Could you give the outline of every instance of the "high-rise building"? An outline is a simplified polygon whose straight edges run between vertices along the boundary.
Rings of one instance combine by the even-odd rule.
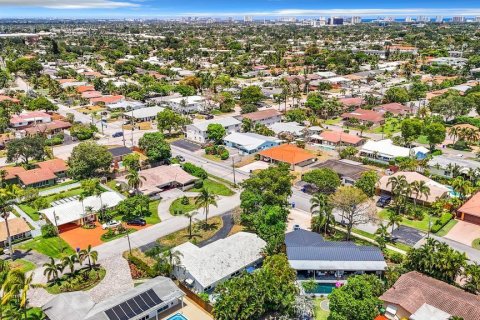
[[[463,16],[454,16],[452,20],[455,23],[461,23],[465,22],[465,17]]]
[[[351,19],[351,23],[354,24],[358,24],[362,22],[362,18],[359,16],[353,16]]]
[[[417,22],[429,22],[430,20],[428,16],[418,16],[417,18]]]
[[[253,22],[253,16],[244,16],[244,22]]]
[[[409,16],[405,18],[405,22],[412,22],[413,21],[412,17]]]
[[[330,17],[328,20],[328,24],[331,25],[343,25],[344,23],[344,19],[341,17]]]
[[[442,23],[444,19],[443,16],[436,16],[435,21],[437,23]]]
[[[474,20],[474,21],[478,23],[479,21],[480,23],[480,16],[476,16]]]

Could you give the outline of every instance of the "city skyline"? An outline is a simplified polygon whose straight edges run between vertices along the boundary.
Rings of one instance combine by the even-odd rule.
[[[446,17],[461,16],[473,17],[480,16],[480,7],[476,1],[462,0],[454,2],[442,0],[438,1],[419,1],[407,0],[400,3],[386,3],[375,0],[364,1],[360,4],[355,1],[348,0],[341,3],[330,1],[323,2],[308,0],[295,1],[291,0],[250,0],[225,2],[217,0],[213,0],[201,3],[193,0],[186,0],[180,3],[169,0],[89,0],[80,2],[72,0],[47,0],[43,1],[33,0],[0,0],[0,18],[143,18],[162,18],[187,16],[210,17],[242,17],[246,15],[257,18],[290,16],[305,17],[328,16],[361,16],[367,18],[374,18],[380,16],[393,16],[399,18],[422,16],[442,16]]]

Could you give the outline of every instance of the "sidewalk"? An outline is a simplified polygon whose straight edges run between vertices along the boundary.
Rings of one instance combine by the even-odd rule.
[[[41,224],[36,221],[35,221],[29,216],[19,207],[15,204],[12,205],[14,206],[12,206],[17,213],[23,218],[27,221],[27,223],[34,229],[31,231],[32,237],[37,237],[41,235]]]

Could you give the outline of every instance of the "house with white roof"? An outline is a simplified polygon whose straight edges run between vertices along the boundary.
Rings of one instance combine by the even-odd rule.
[[[434,156],[427,164],[429,170],[431,174],[438,175],[449,178],[453,178],[453,173],[456,169],[460,174],[467,174],[471,170],[476,170],[480,169],[480,162],[473,160],[466,159],[455,156],[448,155],[444,155]]]
[[[256,267],[263,260],[262,251],[267,243],[255,234],[244,232],[240,232],[226,238],[218,240],[201,248],[189,242],[180,245],[172,249],[172,252],[178,252],[180,261],[174,268],[173,274],[178,279],[197,292],[211,292],[216,286],[232,277],[238,275],[245,270]]]
[[[281,133],[288,133],[293,135],[297,137],[303,136],[304,134],[304,129],[307,127],[298,124],[297,122],[281,122],[283,123],[278,122],[280,123],[275,123],[269,127],[272,131],[274,131],[277,135]]]
[[[172,110],[178,113],[185,114],[194,113],[198,112],[205,111],[206,107],[206,100],[203,96],[194,95],[196,96],[191,96],[174,98],[165,103],[170,106]]]
[[[153,107],[148,107],[137,109],[131,111],[125,112],[123,114],[125,118],[132,119],[136,122],[142,122],[151,121],[156,119],[158,113],[164,110],[164,108],[163,107],[155,106],[151,106]]]
[[[207,133],[208,125],[213,124],[219,124],[223,126],[227,132],[227,135],[233,132],[240,131],[241,127],[241,122],[233,117],[224,117],[226,118],[215,119],[198,122],[192,124],[186,125],[186,138],[193,141],[201,143],[205,143],[207,139]]]
[[[223,140],[225,145],[240,150],[240,153],[250,154],[273,147],[278,145],[282,142],[279,139],[254,133],[247,133],[233,132],[225,137]]]
[[[102,193],[98,196],[89,196],[81,201],[77,199],[63,199],[56,202],[54,206],[39,211],[41,215],[45,216],[48,221],[55,226],[60,227],[66,224],[70,224],[71,223],[79,225],[83,225],[85,221],[95,221],[97,212],[103,207],[110,208],[115,207],[118,203],[124,199],[124,196],[116,192],[109,191]],[[89,213],[84,210],[89,207],[92,209]]]
[[[424,159],[429,151],[426,147],[421,147],[407,148],[399,146],[393,144],[392,140],[388,139],[377,141],[370,140],[365,143],[360,150],[360,156],[369,158],[376,161],[388,163],[389,161],[393,160],[398,157],[415,157],[418,159]]]

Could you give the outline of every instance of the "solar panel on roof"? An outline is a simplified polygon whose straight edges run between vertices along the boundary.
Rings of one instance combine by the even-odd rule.
[[[105,311],[106,315],[108,316],[109,320],[126,320],[131,319],[136,316],[158,305],[163,302],[153,290],[149,288],[149,290],[138,295],[112,308]]]

